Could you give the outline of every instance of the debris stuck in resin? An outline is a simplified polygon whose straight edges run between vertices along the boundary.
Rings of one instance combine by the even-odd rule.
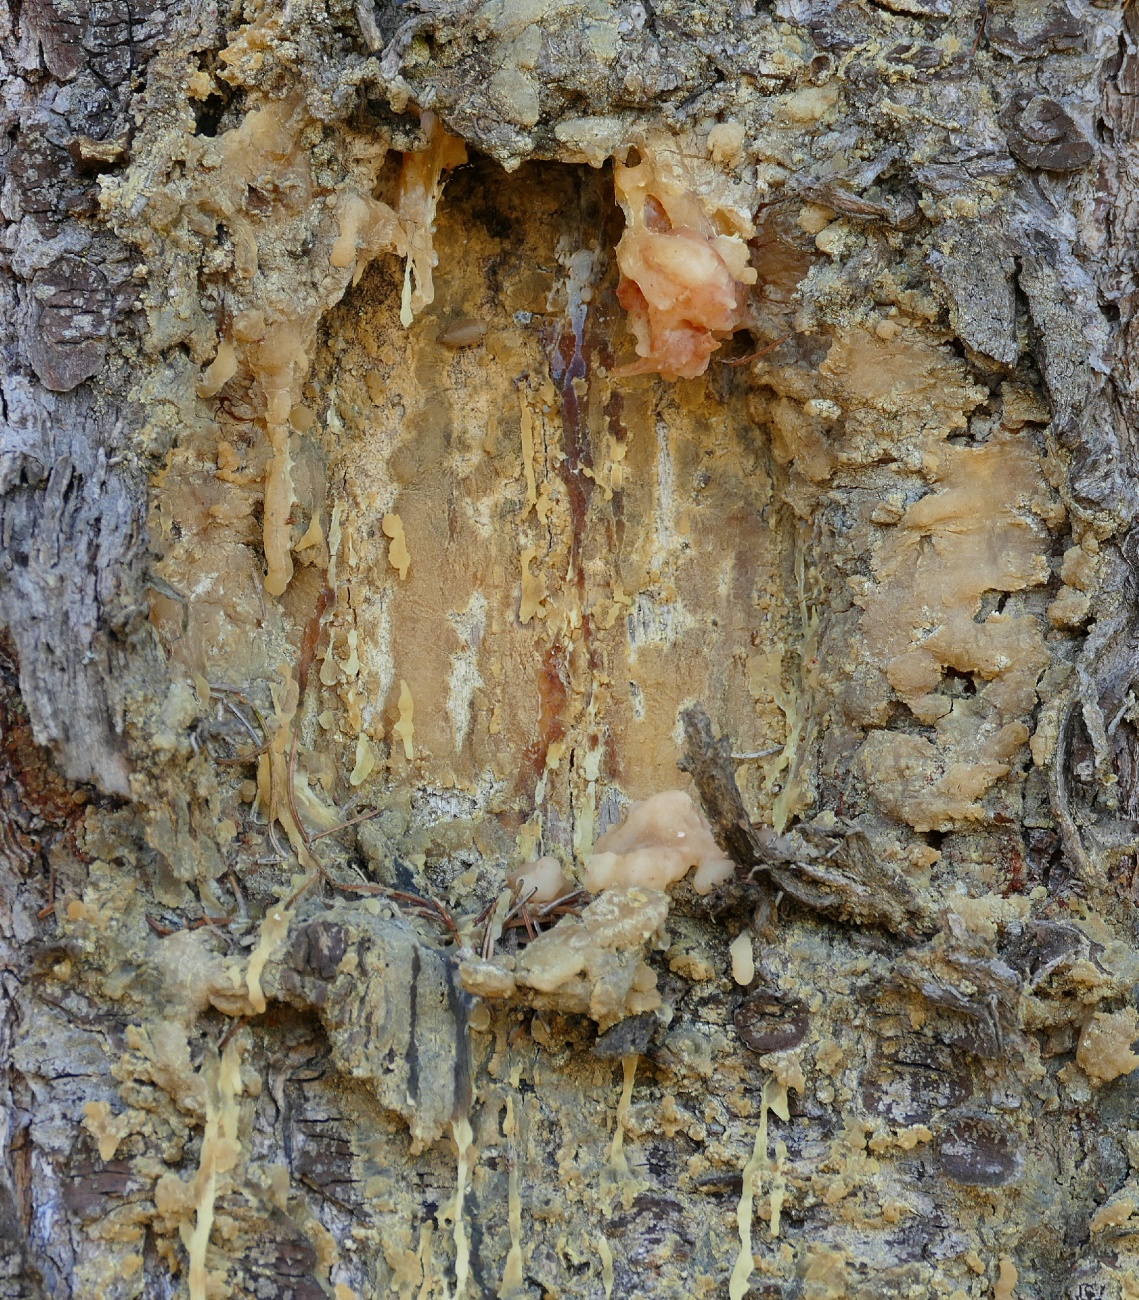
[[[720,342],[748,322],[746,288],[757,281],[745,240],[754,232],[748,215],[734,206],[719,206],[698,192],[689,164],[674,142],[655,136],[639,145],[640,160],[634,167],[616,163],[614,177],[617,198],[625,214],[626,227],[615,253],[622,274],[617,296],[626,310],[640,360],[613,372],[619,376],[658,372],[668,379],[702,375]]]
[[[626,888],[634,886],[662,890],[682,879],[693,866],[697,870],[692,882],[695,892],[704,895],[730,878],[735,868],[717,844],[708,825],[688,795],[681,791],[665,791],[630,806],[625,822],[605,832],[596,843],[586,871],[584,884],[593,894],[615,887]]]

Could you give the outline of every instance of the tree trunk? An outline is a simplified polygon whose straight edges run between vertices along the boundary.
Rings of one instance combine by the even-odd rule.
[[[1139,1023],[1136,455],[1134,17],[1113,5],[919,0],[524,5],[510,0],[152,8],[37,0],[4,11],[0,492],[0,1296],[379,1297],[1133,1297],[1139,1294]]]

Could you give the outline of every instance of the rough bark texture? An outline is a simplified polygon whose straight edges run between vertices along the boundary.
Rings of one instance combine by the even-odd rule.
[[[1139,543],[1136,539],[1136,17],[1112,4],[908,0],[739,3],[471,0],[170,6],[40,0],[0,11],[0,250],[0,1296],[589,1297],[1133,1297],[1139,1294],[1139,925]],[[596,839],[635,801],[678,786],[694,793],[736,871],[709,894],[632,876],[593,898],[579,889]],[[692,303],[674,313],[682,343],[719,344],[697,378],[645,373],[646,283],[632,271],[634,238],[653,250],[697,249],[732,293],[736,339],[708,336]],[[566,873],[558,899],[526,906],[505,876],[546,854]],[[755,277],[724,269],[743,245]]]

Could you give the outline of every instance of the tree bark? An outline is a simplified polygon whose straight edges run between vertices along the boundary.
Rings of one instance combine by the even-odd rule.
[[[1139,1293],[1139,1055],[1137,652],[1134,11],[1113,5],[918,0],[526,5],[516,0],[157,7],[37,0],[1,11],[0,343],[0,1296],[383,1296],[1128,1297]],[[593,844],[637,802],[673,789],[698,801],[720,852],[682,799],[668,804],[692,838],[626,828],[603,893]],[[562,879],[547,906],[512,876],[537,860]]]

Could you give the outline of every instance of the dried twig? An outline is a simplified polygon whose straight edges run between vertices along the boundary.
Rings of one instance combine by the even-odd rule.
[[[452,934],[456,942],[460,942],[460,933],[457,925],[448,909],[433,898],[425,898],[419,895],[402,891],[388,890],[388,896],[407,902],[426,911],[428,915],[437,917]]]
[[[37,919],[43,920],[50,916],[54,909],[55,905],[55,867],[54,862],[50,862],[49,868],[48,901],[46,905],[37,912]]]
[[[151,928],[162,937],[166,937],[174,933],[182,931],[192,931],[210,926],[229,926],[235,918],[231,916],[222,916],[218,917],[206,915],[191,921],[187,921],[175,927],[167,927],[148,914],[146,919]]]
[[[590,897],[588,891],[581,889],[575,889],[543,906],[538,913],[541,918],[555,913],[562,914],[577,910],[581,902]]]
[[[461,943],[461,936],[458,926],[449,910],[435,899],[404,891],[395,890],[381,885],[349,883],[328,879],[332,887],[347,892],[381,896],[410,904],[418,910],[428,919],[438,920],[447,928],[457,943]]]
[[[225,1048],[245,1023],[245,1018],[239,1016],[234,1019],[218,1041],[217,1048],[219,1052],[223,1051]]]
[[[276,856],[275,861],[282,861],[287,853],[277,837],[274,821],[270,820],[267,824],[267,835],[274,853]]]
[[[528,939],[531,941],[537,937],[538,931],[531,918],[527,904],[523,903],[520,908],[521,918],[526,928]]]
[[[789,333],[771,343],[740,358],[717,358],[720,364],[730,367],[738,367],[769,354],[791,338],[793,334]]]
[[[875,853],[858,827],[830,820],[821,825],[807,822],[783,834],[751,823],[736,783],[730,742],[716,737],[703,706],[696,705],[680,714],[685,736],[685,752],[680,765],[693,776],[705,813],[723,850],[753,878],[762,873],[789,896],[808,907],[857,924],[877,925],[910,938],[935,928],[929,910],[912,883],[895,867]]]
[[[244,751],[229,757],[214,758],[214,762],[221,766],[239,766],[256,760],[271,748],[271,740],[253,749]]]
[[[343,830],[364,822],[372,820],[381,815],[383,809],[374,809],[340,823],[330,828],[311,835],[310,842],[314,842],[327,836],[333,835]]]
[[[230,757],[218,758],[214,760],[219,766],[237,766],[254,760],[270,748],[272,741],[263,730],[262,736],[259,736],[254,726],[228,695],[223,695],[221,699],[222,704],[248,731],[255,745],[253,749],[240,752]],[[244,697],[238,696],[245,702]]]
[[[318,862],[316,870],[311,870],[307,877],[286,901],[283,908],[287,913],[303,895],[318,879],[327,878],[323,869]]]
[[[327,586],[327,570],[325,570],[322,589],[318,597],[315,611],[306,624],[302,636],[297,668],[298,694],[298,712],[305,695],[309,676],[319,642],[321,626],[325,616],[335,604],[335,593]]]
[[[311,842],[309,834],[300,818],[296,803],[295,790],[295,770],[296,756],[299,738],[297,729],[294,724],[287,765],[287,774],[286,791],[289,810],[294,824],[303,841],[306,848],[310,848]]]
[[[246,728],[255,744],[261,745],[263,737],[259,737],[253,725],[245,715],[228,696],[223,696],[221,702],[242,724]],[[245,702],[243,697],[239,697]]]

